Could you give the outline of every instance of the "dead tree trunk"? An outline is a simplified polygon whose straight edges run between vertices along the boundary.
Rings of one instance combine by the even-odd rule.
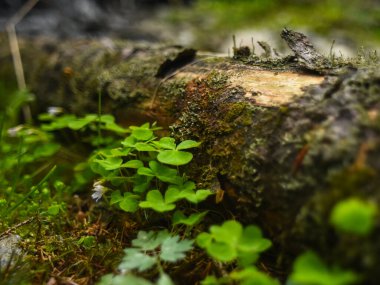
[[[275,244],[277,262],[282,266],[307,247],[314,249],[327,259],[364,272],[367,284],[375,284],[380,277],[377,267],[380,262],[379,223],[368,238],[354,238],[334,231],[328,222],[331,209],[341,199],[353,196],[380,202],[380,170],[380,72],[375,69],[354,70],[339,76],[324,76],[313,73],[289,59],[258,59],[249,65],[229,58],[198,54],[193,50],[176,47],[139,45],[110,40],[102,41],[49,42],[36,40],[22,43],[22,53],[28,86],[36,95],[36,110],[52,106],[61,106],[73,113],[96,112],[98,97],[101,93],[103,113],[114,113],[121,123],[137,124],[147,121],[158,121],[161,126],[168,127],[176,138],[203,141],[188,172],[199,184],[225,193],[222,203],[243,221],[260,225]],[[2,48],[0,74],[6,76],[13,75],[8,51]]]

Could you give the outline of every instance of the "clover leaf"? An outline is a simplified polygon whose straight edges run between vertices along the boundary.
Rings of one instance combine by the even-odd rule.
[[[175,225],[182,224],[193,227],[194,226],[200,222],[208,212],[209,211],[206,211],[198,213],[191,214],[190,216],[186,217],[182,211],[176,211],[173,215],[172,220],[172,224]]]
[[[252,225],[245,228],[237,221],[230,220],[225,222],[220,226],[214,225],[210,227],[210,233],[201,233],[196,239],[198,246],[205,249],[210,256],[218,260],[225,262],[230,262],[237,259],[242,266],[247,266],[255,262],[258,258],[258,254],[265,250],[271,246],[271,242],[263,237],[261,231],[258,227]]]
[[[183,181],[183,179],[177,175],[177,170],[170,168],[159,163],[153,160],[149,162],[149,167],[151,168],[143,167],[139,168],[138,170],[138,174],[141,175],[150,176],[154,176],[158,178],[160,180],[167,183],[177,184],[181,184]]]
[[[175,208],[175,204],[173,204],[169,202],[168,203],[166,198],[165,200],[159,190],[152,190],[147,193],[146,200],[139,203],[140,208],[150,208],[158,212],[164,212],[173,210]]]
[[[351,271],[341,269],[338,267],[328,268],[323,262],[314,252],[309,251],[305,253],[298,257],[293,265],[293,271],[289,278],[290,281],[296,284],[305,285],[346,285],[355,283],[359,280],[357,274]]]
[[[171,165],[173,165],[178,166],[187,164],[192,160],[193,156],[192,153],[175,150],[163,150],[162,152],[161,150],[157,156],[158,161]]]
[[[198,147],[198,146],[202,143],[191,140],[186,140],[182,142],[176,147],[176,150],[180,150],[192,148]]]
[[[119,157],[107,157],[104,159],[95,159],[94,162],[96,162],[102,167],[106,170],[114,170],[120,168],[121,164],[122,166],[123,159]]]
[[[131,126],[130,128],[132,131],[131,135],[138,140],[145,141],[146,141],[152,138],[153,136],[153,132],[150,128],[150,124],[149,123],[145,123],[139,127],[135,126]]]
[[[175,139],[170,137],[163,137],[158,141],[154,141],[153,144],[162,149],[175,150],[176,146],[175,141]]]
[[[88,114],[90,115],[86,115],[84,118],[80,118],[75,120],[70,121],[67,126],[71,129],[74,130],[78,130],[82,128],[92,122],[96,120],[97,119],[97,115],[92,114]]]
[[[374,224],[375,219],[374,219],[377,212],[377,208],[375,204],[369,203],[356,198],[351,198],[339,202],[335,206],[332,211],[330,218],[330,222],[339,230],[343,232],[356,234],[359,235],[367,235],[372,231]]]
[[[137,169],[141,167],[143,167],[143,162],[139,160],[131,160],[127,161],[128,162],[122,164],[121,167],[128,168],[133,168]]]

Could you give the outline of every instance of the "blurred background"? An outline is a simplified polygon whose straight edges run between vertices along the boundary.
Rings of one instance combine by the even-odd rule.
[[[158,41],[189,46],[203,50],[226,53],[232,46],[232,34],[236,35],[238,45],[252,45],[252,41],[267,41],[281,51],[286,49],[279,36],[281,29],[285,27],[307,33],[322,52],[328,53],[334,40],[334,53],[354,56],[361,47],[368,49],[376,49],[380,44],[380,0],[374,0],[184,0],[41,0],[22,22],[17,25],[17,33],[30,36],[43,35],[60,38],[77,37],[116,37],[134,40]],[[28,0],[0,0],[0,29],[4,29],[5,22]]]

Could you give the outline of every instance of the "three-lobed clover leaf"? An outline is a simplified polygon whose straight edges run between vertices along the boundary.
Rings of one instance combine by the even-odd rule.
[[[353,272],[348,270],[344,270],[338,267],[334,267],[330,268],[325,265],[318,255],[310,251],[303,254],[297,258],[293,265],[293,271],[289,278],[292,283],[302,285],[344,285],[355,284],[359,279],[357,274]]]
[[[195,190],[196,187],[194,182],[190,181],[188,181],[180,185],[169,185],[168,190],[166,191],[171,191],[172,195],[176,195],[177,196],[176,200],[185,199],[192,203],[196,204],[202,201],[203,201],[209,196],[213,194],[210,190],[203,189]]]
[[[139,203],[140,208],[150,208],[158,212],[164,212],[173,210],[175,208],[175,204],[173,204],[170,198],[166,195],[165,194],[165,198],[164,198],[159,190],[152,190],[147,193],[146,200]]]
[[[202,248],[205,248],[209,255],[218,260],[225,262],[230,262],[237,259],[241,265],[246,266],[253,263],[257,260],[259,254],[269,248],[272,245],[270,241],[262,237],[262,232],[258,227],[251,225],[244,228],[242,226],[239,222],[231,220],[225,222],[220,226],[215,225],[210,227],[210,233],[206,233],[206,232],[199,234],[196,240],[198,245]]]
[[[160,150],[158,155],[157,156],[158,161],[159,161],[166,164],[178,166],[180,165],[184,165],[188,163],[192,160],[193,156],[190,152],[186,152],[181,150],[197,147],[201,144],[200,143],[192,140],[187,140],[182,142],[173,149],[173,144],[169,143],[169,141],[162,144],[164,146],[161,148],[166,148],[171,147],[170,149]]]

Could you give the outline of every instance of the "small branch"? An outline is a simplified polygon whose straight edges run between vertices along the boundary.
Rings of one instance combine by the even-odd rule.
[[[37,3],[40,0],[30,0],[14,15],[13,15],[6,25],[6,28],[9,40],[10,48],[18,86],[20,90],[26,90],[26,84],[22,62],[18,41],[16,31],[16,26],[30,11]],[[23,111],[24,117],[27,122],[31,122],[31,112],[29,106],[24,106]]]

